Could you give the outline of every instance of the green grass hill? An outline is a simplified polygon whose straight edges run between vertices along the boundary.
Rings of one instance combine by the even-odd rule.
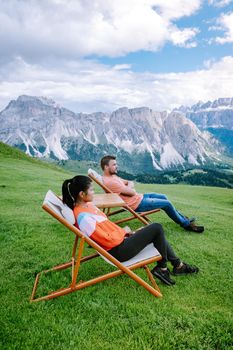
[[[97,350],[101,349],[148,350],[233,349],[232,284],[232,238],[233,194],[232,189],[182,185],[171,185],[135,184],[139,192],[165,192],[179,210],[189,216],[196,215],[200,224],[204,224],[206,229],[203,235],[188,233],[175,224],[162,212],[154,215],[154,220],[163,224],[168,239],[177,253],[184,261],[195,264],[201,269],[197,276],[176,277],[176,286],[168,287],[158,282],[163,294],[163,299],[157,299],[126,276],[121,276],[54,300],[30,304],[29,300],[35,277],[35,273],[59,263],[69,260],[74,236],[40,208],[46,191],[51,189],[60,195],[62,180],[74,175],[73,173],[28,157],[22,153],[0,143],[0,194],[1,198],[0,217],[0,346],[1,350],[20,349],[50,350],[59,349]],[[70,270],[62,272],[56,272],[41,279],[39,293],[69,285],[70,279]],[[80,272],[83,280],[93,277],[113,269],[100,258],[86,262]],[[142,226],[135,221],[129,225],[134,229]],[[144,271],[139,270],[138,274],[144,277]],[[86,246],[86,252],[91,253],[91,249]]]

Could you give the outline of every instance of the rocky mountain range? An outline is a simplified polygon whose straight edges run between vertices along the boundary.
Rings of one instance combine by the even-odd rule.
[[[200,130],[205,130],[211,133],[224,145],[226,154],[233,157],[233,98],[220,98],[214,101],[202,102],[201,101],[194,105],[190,107],[182,106],[174,111],[181,112],[186,117],[193,121],[197,125]]]
[[[174,111],[183,112],[185,116],[194,122],[200,129],[215,128],[222,128],[230,130],[233,130],[233,98],[220,98],[212,102],[210,101],[204,103],[200,102],[190,107],[182,106]]]
[[[201,131],[193,122],[195,113],[201,113],[201,106],[195,106],[196,110],[183,107],[170,113],[166,112],[156,112],[146,107],[129,109],[125,107],[119,109],[111,113],[98,113],[86,114],[73,112],[56,104],[53,100],[42,97],[27,96],[23,95],[16,100],[12,100],[0,114],[0,140],[10,145],[15,146],[36,157],[48,157],[60,160],[72,159],[77,160],[89,160],[98,161],[105,154],[117,154],[118,158],[123,169],[127,169],[133,166],[135,171],[151,173],[155,170],[169,169],[191,165],[199,165],[219,161],[224,148],[203,126]],[[224,118],[229,128],[231,117],[227,122]],[[218,108],[219,106],[207,108]]]

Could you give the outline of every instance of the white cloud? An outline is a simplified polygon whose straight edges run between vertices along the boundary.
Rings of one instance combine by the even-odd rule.
[[[131,65],[129,64],[118,64],[114,66],[113,69],[116,70],[121,70],[130,69],[131,67]]]
[[[27,62],[19,57],[13,61],[4,65],[0,69],[0,110],[4,108],[10,100],[24,94],[51,97],[60,104],[75,111],[91,112],[98,111],[112,111],[123,106],[133,107],[148,106],[155,110],[171,109],[183,105],[190,105],[200,100],[206,101],[222,97],[232,97],[233,85],[233,57],[227,56],[217,62],[207,61],[203,69],[182,73],[157,74],[148,72],[136,73],[126,69],[116,69],[90,61],[58,61],[55,65],[53,61],[44,64],[32,64]]]
[[[153,5],[156,11],[158,8],[158,10],[164,18],[168,19],[168,20],[181,18],[181,17],[185,16],[189,16],[197,11],[200,7],[202,3],[202,0],[189,1],[181,0],[158,0],[156,1],[147,1]]]
[[[213,64],[215,63],[215,59],[211,58],[212,59],[205,60],[203,63],[204,68],[210,69]]]
[[[220,7],[218,8],[226,6],[233,2],[233,0],[209,0],[209,4],[214,6],[216,7]]]
[[[63,57],[74,59],[91,55],[98,55],[117,56],[140,50],[148,50],[155,51],[161,48],[165,43],[170,41],[175,45],[180,45],[184,46],[194,38],[196,31],[191,28],[185,28],[179,29],[175,24],[175,20],[185,16],[189,16],[200,8],[202,0],[171,0],[119,0],[115,1],[109,0],[71,0],[67,1],[59,0],[44,0],[36,1],[32,0],[22,1],[14,0],[8,1],[0,0],[0,21],[2,29],[0,33],[1,49],[5,57],[18,55],[34,62],[39,62],[42,58],[50,56]],[[179,39],[174,39],[174,30],[176,35]]]
[[[222,16],[217,20],[218,28],[217,26],[218,30],[223,30],[225,35],[223,36],[219,36],[214,39],[217,43],[222,44],[229,43],[233,42],[233,12],[229,13],[220,15]]]
[[[189,48],[194,47],[196,47],[197,43],[196,42],[192,40],[196,35],[200,31],[196,28],[185,28],[187,29],[176,31],[175,29],[171,34],[171,39],[173,43],[174,44],[178,46]]]

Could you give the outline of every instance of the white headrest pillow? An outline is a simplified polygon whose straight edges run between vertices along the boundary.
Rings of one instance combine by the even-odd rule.
[[[99,182],[103,183],[103,181],[102,177],[99,173],[94,170],[90,168],[89,170],[88,168],[88,174],[93,175]]]
[[[70,224],[74,225],[75,223],[75,219],[73,211],[66,205],[65,204],[61,210],[61,212],[63,216]]]

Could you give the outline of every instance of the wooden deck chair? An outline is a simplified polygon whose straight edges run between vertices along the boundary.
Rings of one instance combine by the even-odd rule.
[[[138,214],[142,220],[138,219],[141,221],[146,225],[152,222],[148,216],[148,215],[153,214],[160,211],[160,209],[155,209],[148,211],[139,213],[133,210],[125,203],[125,204],[124,208],[117,210],[112,210],[111,212],[110,208],[105,214],[109,217],[126,211],[126,210],[130,211],[133,215],[130,216],[116,221],[114,222],[117,223],[126,222],[138,218]],[[102,176],[92,169],[88,169],[88,176],[106,192],[104,193],[114,193],[103,183]]]
[[[75,234],[75,238],[72,253],[71,260],[65,263],[55,266],[48,270],[43,271],[37,274],[31,296],[30,302],[34,302],[38,301],[51,299],[71,293],[103,281],[120,275],[124,273],[126,274],[156,297],[163,297],[147,265],[152,263],[161,259],[161,256],[152,244],[149,245],[133,258],[125,262],[121,263],[95,242],[91,239],[83,234],[79,229],[74,226],[75,220],[72,210],[62,203],[62,200],[49,190],[46,195],[43,203],[42,208],[56,219],[68,229]],[[36,297],[36,292],[41,275],[53,271],[57,271],[66,269],[71,267],[71,281],[69,285],[58,290],[50,292],[48,295]],[[92,279],[87,281],[77,281],[79,270],[83,263],[100,256],[107,262],[118,268],[114,271]],[[144,268],[151,283],[151,285],[149,284],[133,272],[133,270],[140,267]],[[83,256],[83,251],[85,242],[96,251],[94,254],[87,256]]]

